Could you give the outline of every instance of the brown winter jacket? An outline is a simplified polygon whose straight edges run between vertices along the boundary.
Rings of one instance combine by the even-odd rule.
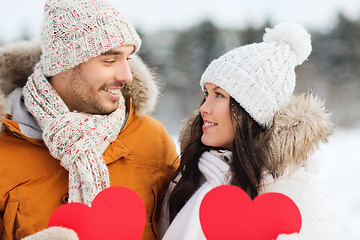
[[[127,104],[130,114],[126,124],[116,140],[110,144],[102,156],[109,168],[111,186],[125,186],[135,191],[144,201],[146,209],[146,224],[142,239],[157,239],[157,227],[158,207],[166,190],[170,178],[175,169],[173,163],[177,156],[174,143],[161,123],[145,114],[153,109],[157,99],[158,91],[153,75],[141,60],[136,57],[130,63],[134,78],[133,82],[127,86],[123,93],[127,100]],[[3,124],[0,134],[0,239],[4,240],[19,239],[46,228],[50,216],[55,209],[67,201],[68,181],[68,172],[61,166],[59,161],[52,158],[42,140],[29,138],[22,134],[18,124],[11,120],[11,116],[4,111],[5,97],[0,95],[0,114]],[[38,44],[26,43],[20,44],[0,49],[0,88],[5,96],[13,89],[24,84],[32,68],[39,58],[40,50]]]

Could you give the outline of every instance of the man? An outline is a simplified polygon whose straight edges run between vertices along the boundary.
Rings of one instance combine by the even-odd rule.
[[[158,90],[153,75],[141,60],[134,54],[140,48],[141,40],[133,27],[122,18],[119,12],[103,0],[46,0],[42,25],[41,52],[36,45],[24,43],[7,46],[0,49],[0,89],[7,98],[0,96],[0,115],[2,122],[0,129],[0,235],[2,240],[20,239],[45,229],[50,216],[55,209],[66,202],[82,202],[90,206],[95,196],[102,190],[111,186],[125,186],[135,191],[143,199],[146,209],[146,223],[142,239],[157,239],[157,223],[158,209],[174,169],[173,163],[177,156],[174,143],[162,125],[156,120],[145,114],[154,108],[158,95]]]

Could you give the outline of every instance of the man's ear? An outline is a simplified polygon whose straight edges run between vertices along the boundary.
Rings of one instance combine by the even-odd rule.
[[[69,70],[62,72],[54,76],[55,77],[56,76],[60,79],[64,79],[68,77],[69,73],[70,70]]]
[[[69,70],[62,72],[50,77],[49,79],[48,79],[51,85],[53,85],[57,83],[55,82],[62,81],[68,78],[69,74]]]
[[[68,69],[67,71],[65,71],[50,77],[48,80],[49,82],[56,91],[60,94],[60,96],[64,89],[64,83],[65,85],[68,81],[66,80],[70,77],[70,73]]]

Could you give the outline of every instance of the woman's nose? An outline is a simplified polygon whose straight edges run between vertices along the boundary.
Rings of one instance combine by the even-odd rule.
[[[201,114],[209,114],[210,112],[209,103],[208,99],[205,99],[204,103],[200,106],[200,110],[199,108]]]

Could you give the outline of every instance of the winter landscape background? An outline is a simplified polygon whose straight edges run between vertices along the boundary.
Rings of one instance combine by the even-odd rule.
[[[328,144],[324,144],[314,157],[322,158],[322,167],[319,171],[319,177],[327,188],[333,203],[340,240],[360,240],[360,189],[357,185],[360,168],[360,0],[304,0],[300,1],[286,0],[227,0],[221,1],[191,0],[175,1],[155,0],[151,1],[139,0],[126,1],[120,0],[108,0],[115,6],[135,25],[143,39],[143,45],[139,53],[147,64],[153,67],[158,75],[162,88],[162,96],[154,116],[162,122],[176,141],[181,127],[181,121],[192,111],[198,108],[202,95],[199,85],[200,76],[211,60],[240,45],[261,41],[265,26],[272,26],[281,21],[297,22],[304,25],[312,34],[313,51],[307,62],[297,68],[297,81],[296,92],[311,90],[325,100],[327,109],[332,112],[335,125],[334,133],[330,138]],[[21,39],[30,39],[38,37],[44,0],[0,0],[0,46]]]

